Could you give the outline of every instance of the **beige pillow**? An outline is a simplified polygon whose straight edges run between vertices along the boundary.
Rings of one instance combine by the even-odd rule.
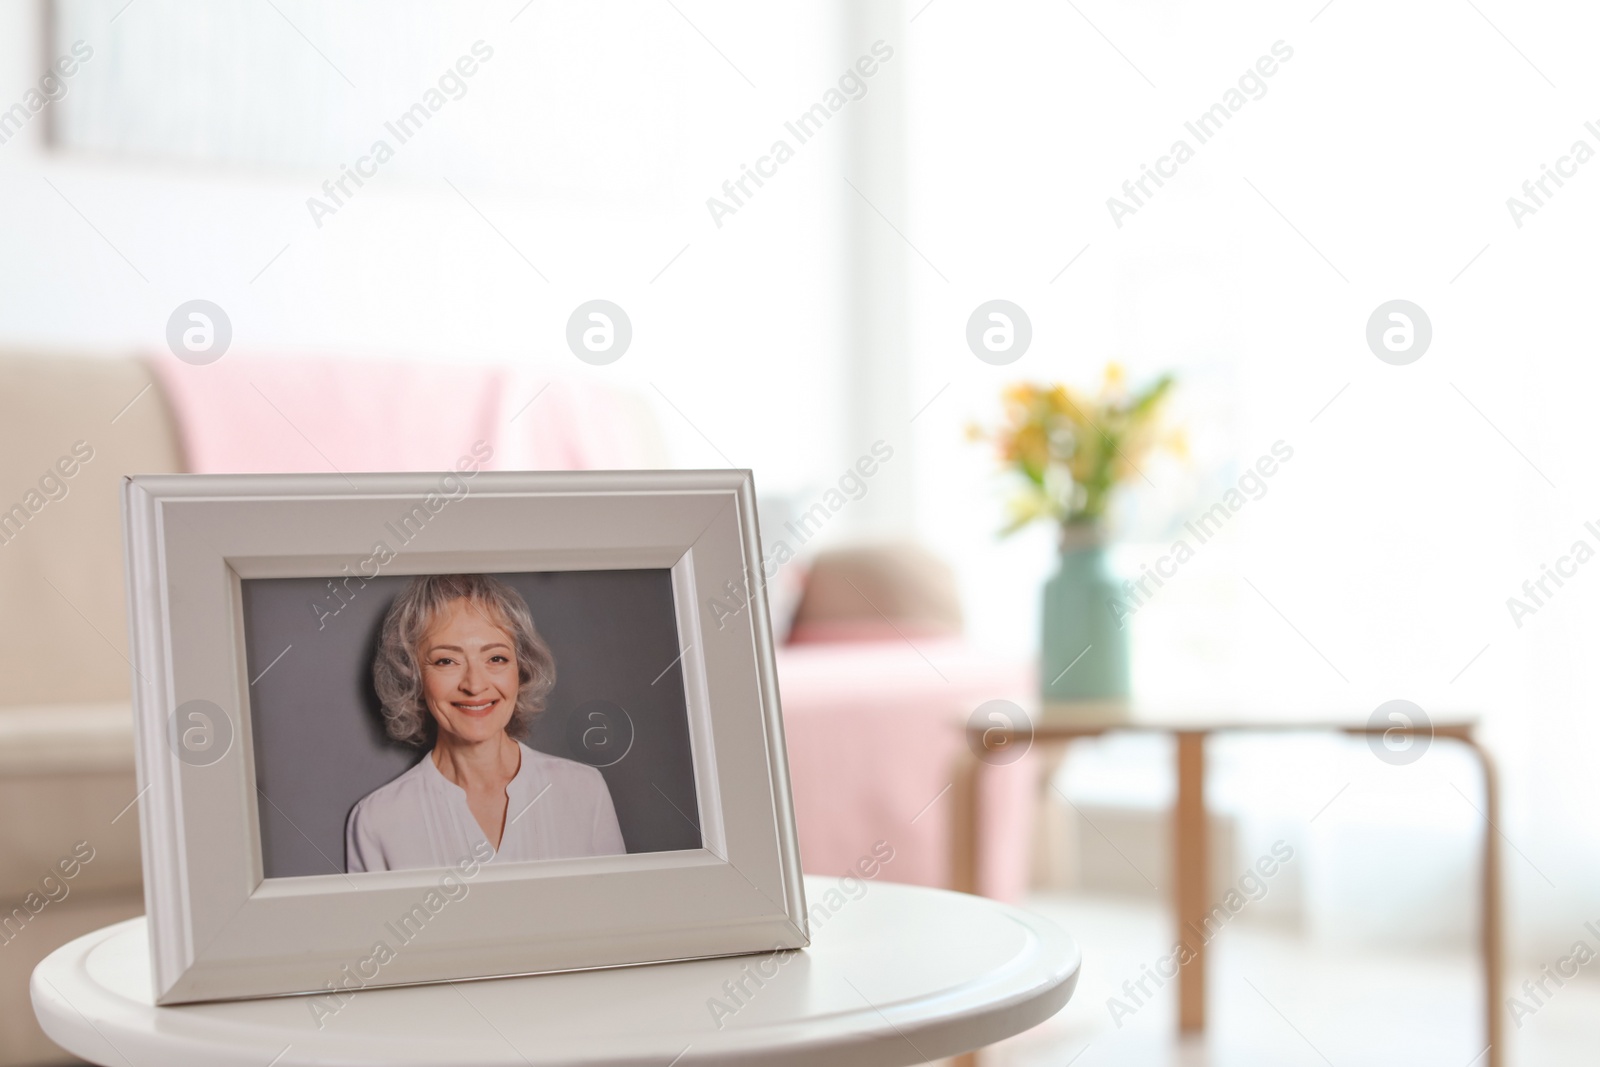
[[[821,552],[811,565],[790,636],[791,643],[813,643],[830,641],[893,639],[916,636],[957,636],[962,630],[962,613],[953,573],[943,561],[919,545],[904,543],[844,547]]]

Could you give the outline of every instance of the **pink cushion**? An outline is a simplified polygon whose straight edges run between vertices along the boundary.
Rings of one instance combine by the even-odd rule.
[[[958,639],[894,640],[781,647],[777,662],[792,782],[804,870],[817,874],[841,875],[883,840],[896,854],[881,876],[894,881],[941,887],[950,885],[953,770],[964,753],[966,720],[977,706],[991,699],[1023,700],[1034,688],[1031,664],[980,653]],[[1027,888],[1035,769],[1031,755],[1011,766],[996,768],[983,776],[982,821],[979,831],[978,891],[1003,900],[1019,900]]]

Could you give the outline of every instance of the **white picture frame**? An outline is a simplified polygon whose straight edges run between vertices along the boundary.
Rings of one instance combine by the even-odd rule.
[[[582,969],[799,948],[809,941],[752,487],[749,471],[482,472],[467,474],[159,475],[126,479],[123,502],[144,875],[155,998],[161,1004],[313,992],[334,1005],[355,988]],[[670,568],[679,628],[703,847],[691,850],[478,866],[467,894],[434,915],[422,937],[372,963],[385,924],[438,888],[449,868],[263,878],[240,583],[250,578],[340,576],[371,558],[388,522],[418,506],[432,514],[425,545],[396,552],[384,574]],[[200,699],[220,708],[231,743],[212,763],[181,759],[176,709]]]

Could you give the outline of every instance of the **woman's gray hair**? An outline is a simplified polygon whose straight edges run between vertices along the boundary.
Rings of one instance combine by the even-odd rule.
[[[512,636],[519,679],[518,698],[506,732],[513,737],[525,737],[534,717],[543,710],[556,676],[554,657],[536,629],[527,604],[507,583],[487,574],[419,575],[395,598],[385,617],[373,666],[373,679],[390,739],[419,747],[431,747],[437,737],[437,724],[427,704],[422,684],[420,645],[429,629],[454,601],[465,600]]]

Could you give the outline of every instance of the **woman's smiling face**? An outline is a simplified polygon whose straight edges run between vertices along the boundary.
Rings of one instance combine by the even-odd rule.
[[[462,598],[451,602],[436,618],[423,637],[419,650],[423,689],[427,703],[442,734],[452,734],[457,740],[473,743],[491,740],[504,732],[514,710],[519,688],[519,677],[512,635],[489,618],[478,606]]]

